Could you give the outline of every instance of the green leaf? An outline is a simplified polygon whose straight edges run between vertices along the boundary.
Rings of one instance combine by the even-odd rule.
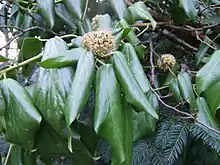
[[[175,78],[174,73],[176,75],[178,70],[180,69],[180,66],[177,62],[174,67],[171,68],[172,73],[170,72],[168,73],[166,78],[163,84],[163,86],[168,85],[171,83],[172,83],[173,79]]]
[[[197,73],[196,78],[196,86],[198,93],[199,94],[200,94],[211,86],[218,82],[220,78],[220,67],[219,62],[220,64],[220,57],[219,59],[220,54],[220,50],[217,51],[216,51],[212,54],[211,58],[208,63],[203,66]]]
[[[195,6],[195,2],[196,4],[195,0],[178,0],[179,6],[179,7],[183,8],[186,14],[189,18],[195,22],[197,14],[196,8]]]
[[[169,86],[170,93],[171,91],[174,97],[177,101],[181,101],[182,99],[182,97],[178,83],[178,82],[177,78],[173,78],[173,81],[172,79],[169,85]]]
[[[145,20],[145,21],[149,20],[151,22],[153,30],[154,29],[156,28],[156,24],[157,24],[156,22],[151,15],[148,10],[144,2],[137,2],[135,3],[128,8],[128,9],[131,14],[131,18],[132,16],[133,22],[135,22],[141,20]]]
[[[110,4],[112,8],[115,12],[117,16],[119,19],[123,19],[125,15],[126,11],[126,5],[124,0],[109,0],[110,2]]]
[[[206,54],[209,48],[209,46],[207,44],[201,43],[201,44],[198,51],[195,55],[196,61],[196,65],[198,65],[201,61],[202,59]],[[212,40],[207,37],[204,39],[204,42],[210,44],[212,43]]]
[[[71,42],[73,45],[73,47],[77,48],[82,46],[82,41],[83,37],[81,36],[74,38],[71,40]]]
[[[77,19],[81,19],[83,16],[86,4],[86,0],[65,0],[64,3],[71,14],[73,14]]]
[[[112,164],[119,164],[125,161],[126,157],[125,152],[125,140],[126,136],[131,136],[130,132],[127,132],[126,121],[128,122],[125,117],[127,112],[128,114],[130,109],[122,109],[122,103],[121,98],[120,87],[117,81],[116,77],[114,73],[113,67],[111,64],[107,64],[100,67],[97,73],[96,82],[96,103],[94,117],[94,128],[97,133],[102,137],[108,141],[111,147],[112,151]]]
[[[67,68],[53,69],[48,69],[40,68],[37,82],[35,88],[34,95],[33,93],[34,97],[35,104],[43,116],[46,121],[52,126],[52,128],[60,134],[63,132],[60,123],[63,116],[64,106],[66,100],[68,95],[71,88],[71,85],[74,74],[74,70],[72,68],[68,67]],[[45,59],[56,57],[59,53],[68,51],[68,48],[66,44],[61,38],[57,37],[54,38],[50,39],[46,42],[46,44],[44,50],[44,55],[43,53],[42,61],[47,60]]]
[[[1,89],[0,92],[0,116],[4,116],[5,112],[5,103],[3,95]]]
[[[152,134],[155,131],[156,125],[157,120],[145,112],[141,112],[137,113],[138,112],[133,111],[132,118],[133,141],[135,142],[139,140],[145,136]],[[155,110],[156,108],[157,112],[159,110],[159,106],[157,98],[151,91],[148,94],[148,99]]]
[[[133,30],[132,30],[126,35],[125,39],[134,46],[138,45],[140,42],[140,41],[137,37]],[[127,21],[123,19],[119,21],[117,27],[120,28],[130,28],[129,24],[126,22]]]
[[[190,76],[187,72],[183,72],[179,74],[178,77],[179,88],[182,96],[187,103],[189,103],[191,108],[193,109],[191,110],[195,110],[196,105],[196,101],[195,96],[194,94],[192,85]]]
[[[23,165],[36,165],[36,157],[33,152],[28,151],[24,151],[26,150],[20,147],[21,146],[13,145],[11,150],[9,162],[10,162],[10,165],[18,165],[16,164]]]
[[[97,24],[95,28],[96,29],[98,29],[103,30],[101,29],[105,30],[111,28],[112,28],[112,22],[111,17],[107,14],[103,14],[105,15],[99,15],[99,20],[98,18]],[[93,27],[94,29],[94,24]]]
[[[68,28],[76,29],[76,24],[75,26],[76,21],[75,21],[73,16],[68,12],[65,5],[61,3],[59,3],[55,5],[55,11],[59,18],[68,26],[70,27]]]
[[[27,37],[29,38],[25,38],[23,41],[21,49],[19,53],[19,56],[23,57],[24,59],[28,59],[32,57],[37,55],[38,54],[42,51],[42,41],[39,40],[39,39],[32,37]]]
[[[124,114],[125,127],[124,130],[123,134],[124,132],[124,147],[125,157],[125,161],[120,165],[130,165],[132,161],[132,157],[133,135],[131,134],[132,130],[132,109],[130,104],[126,103],[127,102],[123,99],[122,105],[122,109]]]
[[[145,111],[152,116],[157,119],[158,119],[158,116],[155,110],[150,104],[146,97],[145,97],[144,93],[136,80],[125,58],[123,53],[117,51],[114,53],[113,60],[113,64],[116,76],[124,92],[126,101],[131,104],[137,108],[136,110],[141,111],[141,110]]]
[[[5,99],[5,106],[7,111],[6,111],[5,115],[6,129],[5,136],[7,141],[17,144],[25,148],[32,148],[32,144],[36,133],[40,125],[40,123],[42,118],[35,107],[31,98],[29,94],[19,83],[12,79],[4,79],[6,80],[2,80],[2,92]]]
[[[122,50],[122,54],[123,52],[125,56],[129,66],[134,76],[141,88],[144,93],[147,93],[150,89],[150,85],[145,73],[139,60],[135,51],[134,47],[129,43],[125,43],[123,46]]]
[[[112,29],[111,29],[114,36],[114,41],[115,39],[116,44],[120,44],[123,39],[128,35],[131,30],[131,28],[114,28]]]
[[[219,110],[220,106],[220,93],[218,92],[220,88],[220,82],[217,82],[217,83],[211,86],[206,90],[204,92],[206,100],[211,110],[213,115],[215,115],[218,108]]]
[[[86,54],[86,51],[82,48],[76,48],[74,49],[68,50],[64,52],[60,53],[55,57],[52,57],[40,62],[41,63],[38,63],[41,67],[49,69],[50,68],[58,68],[68,66],[77,62],[81,55],[82,56]]]
[[[9,59],[1,55],[0,56],[0,62],[4,62],[9,61]]]
[[[66,121],[68,126],[70,126],[75,119],[76,119],[79,114],[83,109],[88,99],[90,86],[91,86],[94,68],[95,64],[94,63],[94,57],[92,53],[93,52],[87,52],[87,54],[83,54],[79,59],[79,61],[77,65],[76,73],[74,77],[70,93],[65,104],[65,115]]]
[[[144,59],[146,54],[146,46],[142,44],[139,44],[135,46],[135,50],[139,59]]]
[[[212,112],[209,108],[207,104],[205,99],[203,97],[199,97],[199,99],[198,97],[196,101],[199,111],[198,109],[197,120],[211,127],[212,128],[216,129],[218,130],[219,128],[217,123],[215,117]]]
[[[36,145],[37,153],[39,154],[43,157],[49,157],[62,156],[66,156],[70,155],[70,153],[67,146],[67,140],[64,139],[60,137],[58,133],[53,130],[49,125],[44,122],[43,122],[39,131],[36,137]]]
[[[38,7],[39,7],[38,9],[40,14],[44,19],[49,26],[50,28],[54,28],[53,27],[55,23],[55,15],[54,4],[54,0],[37,0]]]

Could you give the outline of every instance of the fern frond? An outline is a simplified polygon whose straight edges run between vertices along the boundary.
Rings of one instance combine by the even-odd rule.
[[[161,153],[156,147],[155,143],[151,140],[141,140],[134,145],[133,150],[132,165],[165,165],[163,159],[163,157]]]
[[[168,138],[171,136],[173,128],[174,127],[176,123],[175,121],[171,121],[165,120],[166,121],[162,121],[159,126],[159,128],[157,132],[157,135],[155,140],[157,147],[163,150],[164,149],[165,149],[167,142]]]
[[[168,164],[172,164],[177,160],[179,156],[182,152],[185,147],[186,147],[188,138],[188,126],[184,124],[176,124],[174,129],[172,131],[172,135],[168,138],[168,142],[164,151],[164,155],[168,163]]]
[[[190,134],[195,140],[199,139],[203,141],[204,144],[213,149],[218,153],[220,154],[220,136],[216,133],[215,132],[204,127],[199,125],[195,125],[195,124],[190,126]]]
[[[163,154],[167,164],[172,164],[177,160],[179,156],[182,152],[184,148],[185,146],[186,148],[188,137],[188,125],[174,120],[171,120],[167,121],[163,121],[160,126],[157,134],[156,139],[157,148],[162,150],[163,152]]]

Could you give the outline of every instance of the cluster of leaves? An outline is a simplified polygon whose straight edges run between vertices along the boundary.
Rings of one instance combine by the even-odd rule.
[[[10,42],[18,37],[19,57],[16,62],[1,56],[0,61],[10,63],[0,73],[2,77],[0,99],[0,127],[5,139],[11,143],[6,161],[12,164],[36,164],[37,157],[47,164],[52,164],[53,158],[65,156],[74,164],[98,164],[101,159],[107,164],[126,165],[160,165],[203,164],[219,164],[220,144],[219,124],[220,120],[218,111],[220,104],[220,96],[218,92],[220,83],[219,46],[218,32],[220,21],[218,10],[219,2],[214,0],[163,0],[149,0],[145,2],[122,0],[107,0],[100,2],[85,0],[15,0],[13,1],[0,1],[3,5],[1,10],[0,21],[1,30],[5,33],[11,31],[13,35]],[[116,51],[110,52],[111,57],[104,60],[83,48],[82,41],[83,35],[96,29],[107,30],[112,33],[116,44]],[[177,62],[173,68],[168,67],[166,71],[155,68],[157,59],[164,53],[174,54]],[[157,121],[158,116],[164,119]],[[91,19],[98,14],[97,19]]]

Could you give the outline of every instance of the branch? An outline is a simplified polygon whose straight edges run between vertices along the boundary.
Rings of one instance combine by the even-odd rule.
[[[150,58],[151,70],[151,74],[152,84],[155,88],[156,87],[155,82],[156,82],[155,69],[154,63],[153,60],[153,46],[152,42],[149,43],[150,49]]]
[[[38,55],[33,57],[29,59],[18,64],[8,68],[4,69],[0,71],[0,75],[2,75],[8,72],[21,67],[35,61],[36,60],[42,57],[42,54],[40,54]]]
[[[38,26],[33,26],[35,27],[31,27],[24,30],[22,30],[22,32],[16,35],[7,42],[6,45],[5,45],[1,47],[0,46],[0,51],[4,48],[10,45],[12,41],[13,41],[17,38],[21,36],[30,31],[38,29],[44,31],[49,31],[43,28]]]
[[[178,113],[179,114],[180,114],[187,117],[187,119],[191,119],[196,122],[202,125],[208,129],[213,131],[214,132],[218,133],[220,136],[220,131],[217,130],[199,121],[192,115],[188,113],[184,112],[180,110],[175,107],[173,107],[165,103],[160,97],[154,89],[152,89],[152,90],[160,102],[161,103],[166,107]]]
[[[164,30],[162,31],[163,35],[167,36],[168,38],[174,41],[184,47],[191,51],[197,52],[198,50],[198,49],[190,45],[183,40],[179,38],[175,35],[166,30]]]

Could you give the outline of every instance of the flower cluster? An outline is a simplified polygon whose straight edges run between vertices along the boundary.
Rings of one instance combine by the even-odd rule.
[[[96,55],[101,57],[111,52],[115,47],[115,43],[113,35],[112,36],[111,32],[106,31],[102,30],[97,30],[99,31],[95,31],[87,33],[83,36],[82,45],[90,51],[91,51]]]
[[[176,63],[176,60],[174,56],[170,54],[162,54],[164,55],[160,55],[162,56],[158,59],[157,64],[159,68],[159,69],[164,70],[164,71],[170,69],[168,68],[172,68]]]
[[[100,16],[101,15],[96,15],[96,16],[92,18],[92,26],[93,30],[97,30],[98,28],[98,23]]]

